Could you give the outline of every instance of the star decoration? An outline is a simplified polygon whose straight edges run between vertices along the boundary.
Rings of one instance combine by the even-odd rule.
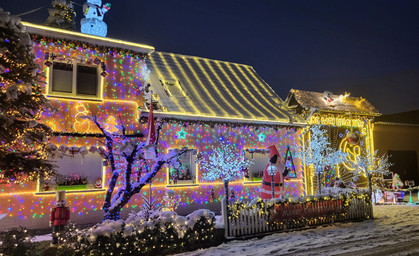
[[[261,132],[258,136],[258,141],[263,142],[265,141],[266,136],[262,133]]]
[[[184,139],[184,140],[186,139],[186,135],[188,134],[187,132],[183,130],[183,129],[182,127],[180,131],[179,129],[178,133],[177,131],[176,134],[179,139]]]

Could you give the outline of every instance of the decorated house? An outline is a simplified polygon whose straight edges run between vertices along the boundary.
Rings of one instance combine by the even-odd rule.
[[[261,177],[269,155],[267,149],[270,145],[276,145],[281,155],[285,155],[289,146],[294,149],[299,147],[302,128],[305,123],[303,118],[295,113],[258,75],[251,66],[196,57],[154,51],[153,47],[145,45],[25,23],[35,45],[36,61],[45,76],[44,91],[54,109],[43,114],[42,121],[53,129],[53,136],[49,138],[50,146],[55,149],[55,157],[51,157],[57,166],[57,176],[22,183],[0,185],[0,223],[4,228],[20,226],[39,228],[48,226],[50,208],[54,206],[56,190],[66,190],[66,201],[71,210],[71,221],[82,223],[101,221],[103,214],[102,208],[109,180],[112,175],[103,132],[88,117],[94,115],[108,133],[119,133],[124,126],[127,136],[140,140],[147,131],[147,121],[152,103],[159,128],[158,151],[166,153],[173,149],[188,148],[187,152],[181,156],[182,166],[175,169],[166,167],[157,174],[150,185],[146,187],[127,204],[121,214],[127,215],[133,209],[139,209],[143,202],[143,196],[151,198],[163,205],[163,196],[167,190],[175,190],[174,198],[179,210],[188,211],[188,208],[200,208],[220,200],[224,192],[222,181],[209,182],[203,179],[203,175],[207,170],[202,169],[196,160],[200,157],[206,158],[214,149],[228,143],[247,158],[253,159],[253,164],[243,171],[243,175],[229,184],[235,198],[250,199],[259,196]],[[303,185],[305,174],[297,161],[295,170],[284,184],[286,196],[299,196],[307,193],[307,185]],[[117,170],[127,164],[116,156]],[[118,180],[117,187],[122,185],[122,181]],[[132,179],[141,179],[133,174]]]
[[[304,129],[309,129],[310,125],[319,125],[327,130],[329,139],[333,148],[338,149],[348,154],[348,160],[340,165],[327,169],[322,178],[323,185],[327,187],[333,186],[337,176],[347,184],[353,182],[358,186],[366,187],[366,178],[361,176],[359,180],[353,180],[352,168],[348,163],[355,160],[355,157],[368,152],[374,152],[374,141],[372,123],[375,117],[380,115],[378,111],[365,99],[361,97],[353,97],[348,93],[341,95],[333,95],[329,90],[322,93],[316,92],[291,89],[285,101],[288,106],[296,111],[305,121],[309,126]],[[304,184],[306,190],[308,194],[312,194],[316,191],[318,182],[312,169],[304,166],[306,177]],[[303,132],[302,141],[302,147],[310,140],[310,133]]]

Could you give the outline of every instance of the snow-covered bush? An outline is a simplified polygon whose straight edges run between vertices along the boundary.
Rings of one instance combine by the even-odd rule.
[[[131,213],[126,220],[107,220],[88,229],[76,233],[77,239],[73,239],[71,246],[74,250],[76,255],[107,255],[108,252],[113,252],[114,255],[140,255],[156,253],[160,255],[182,251],[184,247],[194,246],[207,243],[212,241],[214,237],[215,217],[214,213],[206,209],[202,209],[194,212],[185,217],[177,215],[175,212],[168,211],[164,212],[158,211],[151,212],[147,219],[142,212],[136,213]]]

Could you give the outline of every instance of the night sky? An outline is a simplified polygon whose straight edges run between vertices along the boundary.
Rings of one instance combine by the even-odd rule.
[[[252,65],[262,78],[285,100],[290,88],[323,92],[329,90],[336,94],[350,92],[352,96],[361,96],[367,99],[383,114],[419,109],[419,1],[382,0],[308,1],[223,0],[201,1],[195,0],[155,0],[145,1],[109,0],[112,5],[104,20],[108,26],[108,37],[127,40],[154,46],[158,51],[178,53]],[[20,14],[43,6],[41,10],[22,16],[22,20],[42,25],[48,16],[47,8],[51,6],[51,0],[1,0],[0,7],[14,14]],[[84,0],[76,0],[75,9],[77,13],[78,32]]]

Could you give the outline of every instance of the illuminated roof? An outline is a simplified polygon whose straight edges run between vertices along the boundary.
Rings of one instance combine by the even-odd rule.
[[[333,112],[351,112],[359,114],[379,115],[379,112],[365,99],[361,97],[352,97],[348,94],[342,95],[330,95],[330,102],[324,99],[324,93],[291,89],[286,100],[287,104],[291,107],[297,107],[297,112],[301,113],[301,110],[298,110],[299,107],[305,110],[308,110],[312,108],[316,108],[320,111]]]
[[[254,121],[258,123],[262,121],[289,124],[291,119],[295,124],[301,122],[300,118],[292,112],[272,89],[255,71],[251,66],[203,58],[155,51],[146,59],[148,67],[151,71],[150,78],[152,91],[158,95],[158,101],[165,108],[166,114],[178,115],[180,117],[193,117],[207,119],[234,120],[240,122]]]
[[[88,43],[93,45],[97,45],[107,47],[120,48],[140,53],[148,54],[154,51],[154,47],[146,45],[115,39],[85,34],[78,32],[71,31],[55,28],[23,22],[21,23],[26,27],[26,31],[30,33],[30,34],[34,34],[53,38],[57,38],[78,41]]]

